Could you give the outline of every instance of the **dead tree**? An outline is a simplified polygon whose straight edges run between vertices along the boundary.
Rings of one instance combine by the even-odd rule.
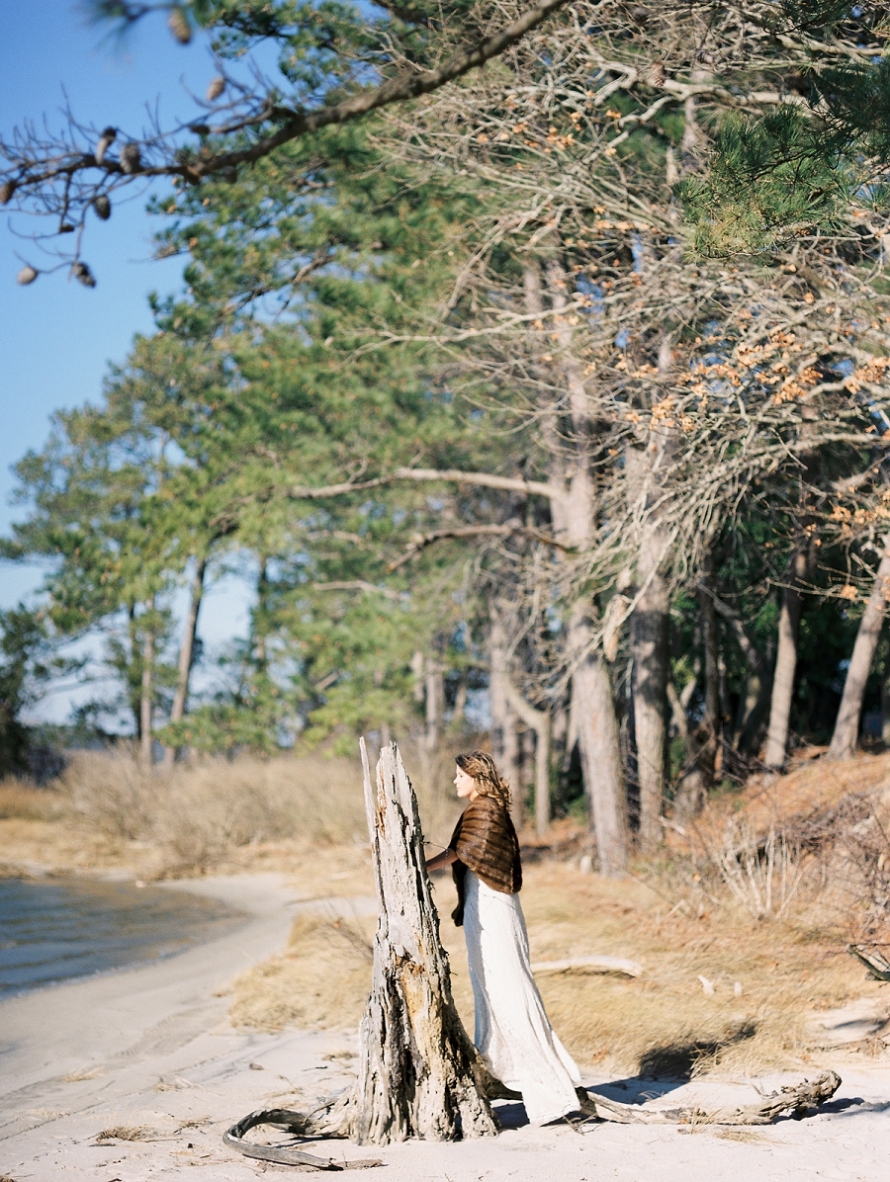
[[[439,1141],[495,1134],[497,1126],[475,1071],[476,1053],[465,1032],[452,999],[448,961],[440,941],[436,909],[433,905],[415,796],[395,743],[383,748],[378,764],[376,788],[372,787],[366,749],[362,742],[365,793],[379,909],[371,993],[360,1030],[360,1065],[358,1082],[347,1106],[342,1130],[362,1144],[384,1144],[413,1137]]]
[[[375,941],[371,992],[360,1028],[360,1068],[354,1088],[310,1115],[282,1111],[251,1114],[227,1132],[225,1142],[249,1156],[326,1169],[333,1165],[291,1146],[274,1148],[281,1156],[269,1156],[270,1148],[243,1142],[244,1133],[261,1122],[275,1124],[301,1136],[347,1137],[359,1144],[383,1145],[412,1138],[439,1141],[494,1135],[498,1129],[487,1097],[499,1091],[465,1032],[452,998],[448,960],[440,942],[437,912],[433,904],[415,795],[395,743],[384,746],[377,765],[376,785],[372,785],[366,746],[361,740],[364,786],[379,911]]]
[[[859,724],[866,684],[880,635],[890,593],[890,534],[883,536],[881,558],[874,584],[861,620],[854,646],[828,754],[830,759],[852,758],[856,752],[859,730]]]

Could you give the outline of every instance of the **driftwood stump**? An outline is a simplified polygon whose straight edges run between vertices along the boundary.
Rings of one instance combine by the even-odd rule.
[[[432,899],[415,796],[395,743],[384,747],[377,766],[376,785],[372,785],[365,743],[361,742],[364,786],[380,917],[375,938],[371,995],[360,1028],[360,1074],[349,1104],[346,1129],[359,1144],[381,1144],[413,1137],[439,1141],[496,1134],[497,1128],[490,1108],[473,1068],[478,1057],[465,1032],[452,998],[449,965],[440,941],[438,919]]]

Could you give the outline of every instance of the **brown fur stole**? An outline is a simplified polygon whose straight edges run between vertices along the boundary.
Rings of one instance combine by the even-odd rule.
[[[452,914],[456,926],[462,926],[465,901],[465,877],[467,869],[471,870],[488,886],[503,893],[516,893],[521,889],[522,877],[519,845],[516,833],[508,811],[492,797],[480,796],[470,802],[457,824],[448,848],[454,850],[458,859],[452,865],[453,876],[458,893],[458,906]]]

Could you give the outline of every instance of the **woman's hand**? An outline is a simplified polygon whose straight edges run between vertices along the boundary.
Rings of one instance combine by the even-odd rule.
[[[457,860],[457,856],[454,850],[447,849],[426,862],[426,867],[428,872],[434,872],[447,867]]]

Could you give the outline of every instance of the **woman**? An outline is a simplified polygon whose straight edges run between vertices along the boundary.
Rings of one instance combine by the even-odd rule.
[[[457,756],[455,782],[458,797],[470,801],[456,827],[448,849],[426,863],[430,871],[452,865],[459,901],[453,917],[457,926],[464,926],[475,1006],[475,1044],[493,1075],[511,1089],[521,1092],[529,1121],[543,1125],[579,1108],[574,1084],[581,1082],[578,1069],[552,1029],[531,971],[527,933],[518,895],[522,883],[518,840],[509,813],[510,797],[508,784],[502,780],[490,755],[479,751]]]

